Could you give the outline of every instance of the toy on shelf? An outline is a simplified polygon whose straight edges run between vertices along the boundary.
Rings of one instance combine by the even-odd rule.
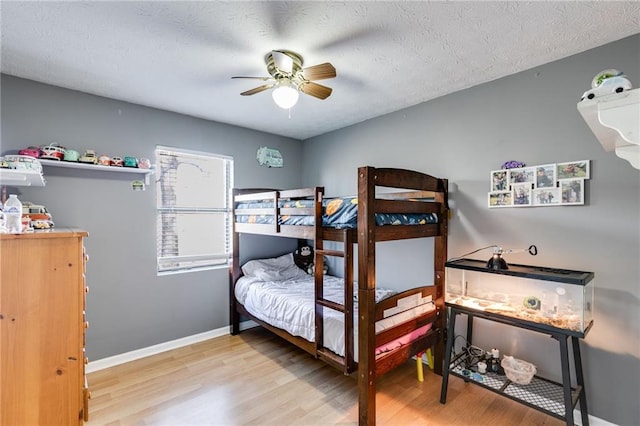
[[[41,149],[38,147],[34,146],[30,146],[27,148],[22,149],[17,153],[20,155],[30,156],[35,158],[39,158],[41,154]]]
[[[44,159],[57,160],[59,161],[63,159],[65,154],[66,150],[65,148],[56,143],[52,143],[41,147],[41,153],[40,158]]]
[[[80,155],[78,151],[71,149],[67,149],[65,152],[63,160],[65,161],[72,162],[78,162]]]
[[[54,223],[51,215],[43,205],[36,205],[27,201],[22,204],[22,222],[28,227],[32,229],[50,229],[54,227]]]
[[[633,87],[631,83],[626,76],[622,72],[615,69],[608,69],[597,74],[592,81],[592,88],[584,93],[581,98],[581,101],[594,99],[594,98],[614,93],[620,93],[626,90],[631,90]]]
[[[149,159],[147,158],[140,158],[138,165],[139,168],[144,169],[149,169],[151,168],[151,164]]]
[[[138,168],[138,160],[136,157],[126,156],[124,158],[124,167]]]
[[[86,150],[84,154],[77,160],[82,163],[93,164],[97,164],[98,162],[98,158],[94,150]]]
[[[98,164],[104,166],[110,166],[112,161],[110,157],[105,154],[102,154],[98,159]]]

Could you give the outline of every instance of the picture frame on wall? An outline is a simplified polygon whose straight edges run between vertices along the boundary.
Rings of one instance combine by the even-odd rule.
[[[564,179],[559,181],[560,187],[559,187],[561,194],[561,205],[584,205],[584,179],[578,178],[575,179]]]
[[[505,191],[509,189],[508,174],[508,170],[495,170],[491,172],[491,177],[490,175],[491,183],[491,187],[490,191]]]
[[[513,207],[524,207],[532,205],[532,188],[531,183],[518,183],[512,184],[513,200]]]
[[[556,187],[556,180],[557,182],[556,173],[556,164],[547,164],[545,165],[535,166],[535,188],[547,188]]]
[[[513,204],[513,195],[512,191],[493,191],[488,193],[488,207],[490,208],[511,207]]]
[[[525,183],[529,183],[531,187],[531,185],[535,183],[535,167],[525,167],[523,168],[519,168],[509,169],[509,184],[512,185]]]
[[[557,163],[557,180],[577,178],[588,179],[590,178],[590,160],[583,160],[581,161],[577,161],[561,163]]]
[[[522,163],[518,164],[523,167],[517,167],[490,171],[490,192],[488,192],[488,208],[513,207],[544,207],[559,206],[582,205],[586,204],[585,191],[588,185],[586,182],[591,178],[590,160],[575,161],[526,166]]]
[[[532,206],[555,206],[561,205],[562,198],[560,188],[540,188],[532,190]]]

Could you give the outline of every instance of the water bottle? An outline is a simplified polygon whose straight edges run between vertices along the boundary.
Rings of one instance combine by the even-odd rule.
[[[6,227],[8,233],[17,234],[22,232],[22,223],[21,219],[22,215],[22,204],[18,199],[16,194],[10,194],[4,205],[4,211]]]

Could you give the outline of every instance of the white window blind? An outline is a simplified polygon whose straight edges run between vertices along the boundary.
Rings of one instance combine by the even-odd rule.
[[[231,254],[231,231],[232,225],[231,194],[233,171],[233,159],[227,156],[158,146],[156,150],[157,182],[157,272],[162,273],[198,269],[228,265]]]

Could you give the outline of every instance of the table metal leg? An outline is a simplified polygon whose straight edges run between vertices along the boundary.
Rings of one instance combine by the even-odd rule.
[[[569,364],[567,339],[569,337],[565,335],[553,335],[558,340],[560,347],[560,351],[562,371],[563,392],[565,405],[565,416],[566,424],[572,426],[574,425],[572,400],[571,383]]]
[[[573,349],[574,363],[576,374],[576,383],[581,389],[579,397],[580,409],[582,422],[582,426],[589,426],[589,419],[587,405],[586,394],[586,390],[584,385],[583,370],[582,366],[579,342],[578,338],[574,336],[571,337]]]
[[[449,372],[451,360],[451,354],[453,346],[454,340],[455,321],[456,319],[457,313],[454,309],[450,309],[450,317],[448,322],[447,333],[447,340],[444,357],[444,364],[442,374],[442,383],[440,401],[444,405],[446,402],[447,390],[448,386]]]

